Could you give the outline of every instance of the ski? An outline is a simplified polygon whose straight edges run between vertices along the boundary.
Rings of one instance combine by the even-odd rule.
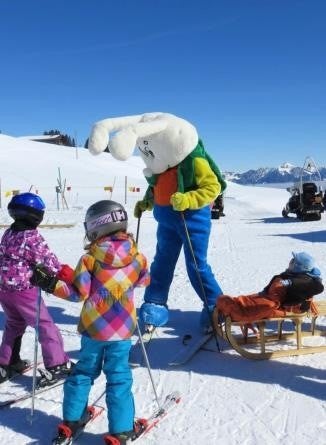
[[[52,445],[69,445],[73,444],[76,439],[83,433],[87,425],[88,425],[101,415],[104,410],[104,407],[100,407],[93,404],[87,407],[86,419],[82,421],[80,426],[74,433],[66,424],[62,423],[58,425],[58,435],[52,441]]]
[[[8,407],[17,403],[27,400],[32,397],[32,392],[27,392],[15,398],[11,399],[10,399],[0,402],[0,409],[5,408],[3,407]],[[61,379],[52,384],[52,385],[40,388],[35,390],[35,395],[38,395],[43,393],[53,388],[54,388],[64,384],[65,379]]]
[[[204,345],[208,343],[214,336],[213,332],[209,332],[211,333],[204,334],[196,339],[192,340],[190,335],[189,341],[190,340],[189,344],[184,342],[185,346],[178,353],[169,363],[169,366],[180,366],[185,364],[191,360],[197,352],[198,352],[202,349]]]
[[[126,445],[130,445],[134,443],[142,438],[150,431],[161,421],[165,418],[172,409],[177,406],[181,399],[181,395],[178,391],[174,391],[166,396],[165,401],[161,404],[160,408],[155,410],[149,417],[145,418],[137,419],[136,422],[141,426],[140,431],[137,435],[137,433],[126,441]],[[104,437],[105,445],[117,445],[120,440],[115,437],[108,434]]]

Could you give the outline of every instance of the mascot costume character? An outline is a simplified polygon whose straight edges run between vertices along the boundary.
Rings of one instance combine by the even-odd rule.
[[[217,297],[223,293],[207,261],[207,253],[211,224],[211,214],[210,205],[225,188],[226,184],[218,167],[205,151],[203,144],[199,138],[195,127],[187,121],[172,114],[157,112],[138,115],[104,119],[94,124],[88,142],[88,148],[92,154],[99,154],[108,148],[113,157],[123,161],[130,157],[137,146],[146,165],[144,173],[149,185],[143,200],[137,202],[134,211],[135,217],[140,218],[143,211],[152,210],[158,224],[156,253],[150,269],[151,281],[144,294],[144,302],[140,309],[140,317],[147,328],[165,325],[168,321],[168,310],[167,301],[176,263],[183,246],[187,271],[191,284],[203,303],[203,308],[200,319],[200,324],[204,330],[211,326],[211,313],[214,308]]]

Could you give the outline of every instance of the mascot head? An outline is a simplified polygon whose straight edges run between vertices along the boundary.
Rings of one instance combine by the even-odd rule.
[[[96,155],[102,152],[108,147],[113,157],[119,160],[125,160],[132,156],[135,148],[139,149],[140,154],[146,165],[144,172],[145,176],[149,177],[154,174],[160,174],[168,169],[177,165],[187,157],[194,149],[198,142],[198,135],[194,126],[187,121],[172,114],[158,112],[146,114],[105,119],[95,123],[89,136],[88,147],[91,153]]]

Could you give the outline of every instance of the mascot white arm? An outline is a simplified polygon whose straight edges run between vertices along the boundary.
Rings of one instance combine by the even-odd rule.
[[[94,124],[89,138],[88,147],[92,154],[98,154],[104,151],[108,147],[113,157],[119,160],[127,160],[132,154],[137,146],[147,167],[144,172],[147,177],[153,174],[160,174],[168,169],[177,165],[195,148],[198,142],[198,135],[194,126],[187,121],[183,119],[168,113],[157,112],[138,115],[121,117],[102,120]],[[114,134],[110,138],[110,132]]]

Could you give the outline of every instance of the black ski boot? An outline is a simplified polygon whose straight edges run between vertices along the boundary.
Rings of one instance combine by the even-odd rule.
[[[74,364],[70,360],[69,362],[59,365],[58,365],[44,369],[37,369],[41,376],[38,380],[37,385],[38,388],[46,387],[47,386],[51,386],[56,383],[60,380],[66,378],[70,373]]]
[[[68,362],[58,365],[51,367],[46,368],[48,372],[50,372],[53,376],[57,378],[61,378],[70,374],[73,366],[73,362],[69,361]]]
[[[92,406],[88,407],[83,416],[80,420],[76,421],[64,421],[58,425],[58,434],[56,438],[52,440],[52,445],[68,445],[72,444],[73,440],[82,432],[86,424],[91,420],[94,415],[94,410]]]
[[[106,445],[126,445],[131,442],[133,441],[141,435],[145,430],[147,425],[146,424],[146,420],[142,419],[137,419],[137,420],[134,425],[134,429],[130,431],[113,434],[108,434],[104,436],[104,441]]]
[[[21,359],[20,354],[22,339],[22,335],[17,337],[16,336],[14,343],[10,362],[9,367],[12,375],[16,373],[20,374],[24,373],[25,370],[30,367],[31,363],[29,360]]]
[[[22,374],[26,369],[30,367],[30,361],[21,359],[20,356],[20,352],[22,339],[22,335],[15,338],[12,350],[11,359],[9,365],[0,365],[0,383],[1,383],[9,379],[16,374]]]
[[[15,362],[10,364],[9,366],[12,371],[19,374],[23,374],[26,369],[30,368],[31,364],[32,363],[28,360],[20,359],[19,360]]]
[[[10,367],[7,365],[0,365],[0,384],[8,380],[11,376]]]

